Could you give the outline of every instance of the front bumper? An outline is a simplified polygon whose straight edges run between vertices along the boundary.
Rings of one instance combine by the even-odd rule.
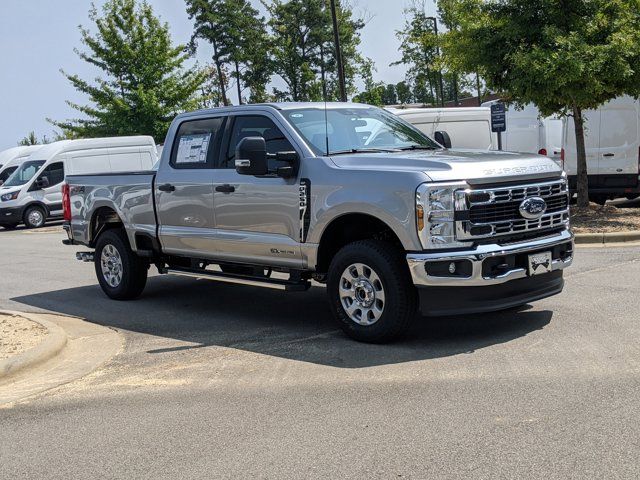
[[[528,277],[526,258],[529,254],[547,251],[551,251],[553,255],[551,267],[553,271],[561,270],[571,265],[573,258],[573,235],[568,229],[559,233],[524,242],[500,245],[501,244],[479,245],[472,249],[462,251],[407,254],[407,261],[413,282],[418,287],[425,286],[486,286],[499,284]],[[452,263],[456,264],[456,273],[447,273],[441,267]]]
[[[480,245],[473,249],[464,251],[415,254],[408,254],[407,259],[414,284],[418,287],[421,314],[427,316],[457,315],[501,310],[521,305],[560,293],[564,285],[562,270],[572,264],[573,256],[573,235],[566,230],[559,233],[531,241],[500,245]],[[530,277],[527,266],[528,255],[542,252],[552,252],[551,272]],[[450,273],[445,267],[452,262],[459,266],[454,273]]]
[[[22,223],[23,219],[24,207],[5,207],[0,209],[0,225],[5,224],[13,224]]]

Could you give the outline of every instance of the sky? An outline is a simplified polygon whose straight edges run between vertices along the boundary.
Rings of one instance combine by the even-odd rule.
[[[78,113],[66,104],[67,100],[81,104],[87,103],[87,97],[75,90],[61,73],[60,69],[88,80],[95,78],[98,74],[94,67],[79,59],[74,49],[81,48],[79,25],[92,28],[88,17],[91,1],[85,0],[0,0],[0,122],[0,150],[12,147],[32,130],[40,137],[46,135],[51,139],[55,129],[45,118],[61,120],[78,117]],[[399,43],[394,33],[403,27],[405,18],[403,11],[409,0],[353,0],[356,13],[363,13],[368,22],[362,32],[361,52],[375,61],[377,67],[376,80],[395,83],[404,79],[405,70],[403,66],[390,67],[389,64],[399,58]],[[183,0],[149,0],[156,14],[169,23],[173,41],[184,44],[189,41],[192,31],[192,24],[188,18]],[[193,61],[203,64],[210,60],[211,50],[202,44]],[[255,6],[263,10],[258,0],[252,0]],[[105,0],[95,0],[99,8]],[[235,103],[233,92],[229,92]]]

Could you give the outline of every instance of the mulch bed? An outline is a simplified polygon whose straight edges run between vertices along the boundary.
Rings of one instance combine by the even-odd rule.
[[[590,233],[613,232],[629,231],[640,230],[640,208],[628,207],[618,207],[611,205],[601,206],[593,203],[587,208],[579,208],[575,206],[571,206],[571,226],[574,233]]]

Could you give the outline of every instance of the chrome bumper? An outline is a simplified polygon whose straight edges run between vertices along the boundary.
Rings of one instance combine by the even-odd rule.
[[[527,269],[522,267],[515,267],[501,272],[494,276],[483,276],[483,262],[490,257],[506,256],[546,250],[565,244],[570,243],[573,252],[573,235],[568,229],[557,234],[529,241],[503,245],[494,244],[480,245],[471,250],[444,252],[407,254],[407,260],[413,281],[416,286],[484,286],[500,284],[514,280],[528,277]],[[471,274],[467,276],[434,276],[427,273],[426,265],[432,262],[450,262],[467,260],[471,262]],[[551,267],[553,271],[564,269],[572,264],[573,254],[564,258],[553,259]]]

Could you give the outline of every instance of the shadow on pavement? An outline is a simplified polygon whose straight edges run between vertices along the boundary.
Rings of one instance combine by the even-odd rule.
[[[30,306],[84,318],[95,323],[120,329],[187,342],[195,345],[180,344],[173,347],[147,351],[152,356],[168,352],[215,346],[222,346],[295,360],[342,368],[357,368],[437,358],[460,354],[470,354],[479,349],[513,340],[545,327],[551,320],[553,312],[520,310],[460,317],[418,318],[406,339],[391,345],[368,345],[349,340],[334,324],[325,296],[325,288],[314,287],[307,293],[285,293],[251,287],[226,285],[204,280],[158,276],[150,278],[142,298],[134,301],[120,302],[107,299],[98,286],[87,286],[16,297],[11,300]]]

